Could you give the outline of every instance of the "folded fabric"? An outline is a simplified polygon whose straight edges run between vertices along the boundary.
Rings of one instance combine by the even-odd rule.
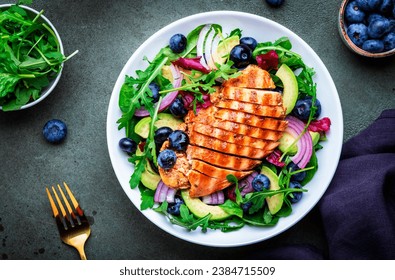
[[[395,259],[395,110],[386,110],[366,129],[348,141],[343,146],[342,153],[337,170],[329,187],[319,204],[321,214],[328,245],[329,259]]]
[[[311,244],[283,244],[279,247],[271,248],[260,254],[259,258],[270,259],[333,259],[338,260],[395,259],[395,109],[384,111],[372,124],[356,136],[347,141],[343,146],[339,164],[333,179],[326,192],[317,206],[320,213],[324,232],[327,243],[327,248],[318,248]]]

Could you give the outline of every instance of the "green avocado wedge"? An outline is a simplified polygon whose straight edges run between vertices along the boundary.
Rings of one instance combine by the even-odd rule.
[[[181,195],[186,205],[189,209],[192,214],[199,218],[202,218],[206,216],[210,213],[211,215],[210,220],[222,220],[227,218],[231,216],[231,214],[229,214],[223,210],[223,209],[218,206],[208,205],[202,202],[201,199],[197,198],[191,198],[189,194],[189,190],[181,190]]]
[[[281,193],[266,198],[266,202],[268,206],[270,213],[274,215],[275,214],[280,210],[283,204],[284,199],[284,195],[285,194]],[[261,174],[265,175],[269,179],[270,183],[270,187],[269,190],[278,190],[280,189],[278,176],[268,167],[267,166],[263,166],[261,170]]]
[[[164,127],[169,127],[174,130],[177,129],[178,125],[182,123],[182,120],[176,118],[172,115],[167,113],[159,113],[157,117],[157,122],[156,120],[155,125],[157,128]],[[135,129],[135,133],[145,139],[148,137],[150,126],[151,121],[151,117],[144,117],[136,124]]]
[[[286,109],[286,114],[289,114],[293,109],[296,103],[298,96],[298,92],[299,92],[297,80],[295,75],[293,71],[286,64],[282,64],[275,74],[278,78],[279,77],[282,82],[284,87],[283,90],[283,104]]]
[[[159,183],[161,179],[160,175],[155,172],[152,168],[151,165],[147,159],[146,162],[145,169],[141,175],[141,183],[147,188],[152,190],[156,190],[157,186]],[[137,148],[136,155],[140,155],[143,153],[142,152],[139,148],[138,150]]]

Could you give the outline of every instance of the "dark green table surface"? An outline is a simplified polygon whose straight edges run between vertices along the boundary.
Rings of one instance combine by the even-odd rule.
[[[59,83],[54,92],[37,106],[25,110],[0,114],[0,259],[78,259],[77,251],[61,242],[51,214],[44,187],[66,180],[74,189],[92,224],[92,234],[86,245],[87,256],[91,259],[232,259],[259,257],[259,252],[280,244],[311,244],[325,251],[327,246],[321,229],[319,212],[317,207],[295,226],[274,238],[257,244],[235,248],[212,248],[188,243],[166,233],[147,220],[129,200],[120,185],[114,173],[107,150],[106,133],[106,121],[108,105],[114,84],[122,68],[134,51],[150,36],[159,29],[176,20],[196,13],[218,10],[232,10],[252,13],[274,20],[296,33],[311,46],[324,62],[336,85],[341,100],[344,118],[344,142],[366,127],[379,115],[382,110],[395,107],[395,58],[371,61],[353,54],[345,46],[338,35],[337,18],[341,0],[333,1],[314,0],[300,1],[286,0],[284,5],[278,9],[271,8],[262,0],[173,1],[77,0],[63,0],[37,1],[31,6],[39,10],[44,9],[46,15],[56,27],[62,38],[66,55],[78,49],[79,54],[67,62]],[[60,145],[50,145],[42,137],[42,128],[46,121],[57,117],[67,123],[69,131],[66,141]]]

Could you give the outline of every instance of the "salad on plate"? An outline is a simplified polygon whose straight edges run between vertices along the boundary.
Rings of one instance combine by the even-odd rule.
[[[197,26],[187,34],[176,33],[168,39],[169,44],[165,46],[152,58],[145,57],[148,67],[126,77],[119,93],[118,105],[123,115],[117,120],[118,130],[125,130],[125,137],[119,140],[119,148],[129,155],[129,161],[132,165],[129,184],[132,189],[138,188],[141,195],[140,209],[156,211],[166,216],[169,222],[187,229],[234,231],[245,226],[272,227],[282,218],[289,216],[295,203],[303,203],[303,194],[308,191],[308,184],[318,169],[317,156],[331,124],[330,118],[321,115],[322,105],[317,97],[317,87],[314,81],[314,69],[305,64],[301,56],[292,50],[292,42],[285,36],[274,41],[259,42],[253,37],[243,36],[243,30],[237,28],[226,34],[219,24],[209,23]]]

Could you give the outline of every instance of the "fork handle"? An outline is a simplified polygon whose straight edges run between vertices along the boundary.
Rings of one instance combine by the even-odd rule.
[[[80,246],[77,246],[76,248],[78,251],[80,255],[81,260],[87,260],[87,259],[84,249],[84,245]]]

